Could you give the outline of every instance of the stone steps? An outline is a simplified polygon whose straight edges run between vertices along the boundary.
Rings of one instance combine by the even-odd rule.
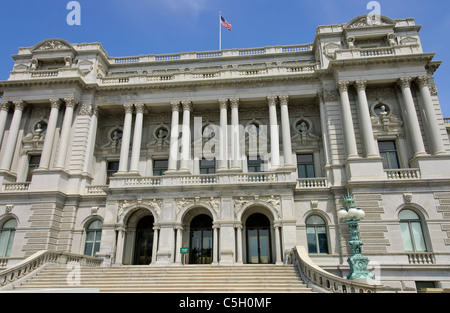
[[[109,268],[101,268],[83,267],[79,268],[77,285],[73,286],[74,278],[74,268],[47,268],[15,289],[22,290],[79,288],[98,289],[100,292],[119,293],[133,293],[161,293],[243,293],[300,293],[313,292],[301,280],[295,267],[290,265],[271,265],[219,266],[192,265],[188,266],[159,267],[147,266],[125,266]]]

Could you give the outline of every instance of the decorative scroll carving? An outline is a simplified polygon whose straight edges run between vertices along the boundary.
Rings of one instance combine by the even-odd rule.
[[[54,41],[49,41],[45,43],[36,49],[36,51],[42,51],[57,50],[61,50],[70,49],[70,47],[64,43],[60,41],[56,40],[52,40]]]

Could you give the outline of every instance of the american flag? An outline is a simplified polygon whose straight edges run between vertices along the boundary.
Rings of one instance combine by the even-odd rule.
[[[225,27],[230,31],[232,30],[232,24],[228,23],[221,15],[221,24]]]

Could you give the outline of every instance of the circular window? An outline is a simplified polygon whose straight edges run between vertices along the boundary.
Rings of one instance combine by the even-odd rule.
[[[164,127],[161,127],[156,130],[155,135],[157,139],[166,139],[168,137],[169,133],[168,129]]]
[[[41,121],[37,123],[36,124],[34,128],[34,132],[37,134],[43,134],[47,129],[47,123],[45,121]]]
[[[116,129],[110,133],[112,134],[110,135],[112,140],[114,141],[121,140],[123,135],[123,131],[120,129]]]
[[[297,122],[295,127],[298,132],[301,133],[308,133],[310,130],[310,125],[307,121],[303,120],[301,120]]]
[[[390,107],[387,105],[382,103],[378,103],[378,104],[374,106],[373,111],[376,115],[380,117],[384,117],[390,115],[391,111]]]

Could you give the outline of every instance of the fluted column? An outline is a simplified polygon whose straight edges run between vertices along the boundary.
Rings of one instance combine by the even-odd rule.
[[[241,170],[241,166],[240,145],[240,139],[239,116],[239,99],[230,99],[231,105],[231,129],[232,161],[232,169],[237,170]]]
[[[279,140],[279,130],[276,105],[277,97],[271,96],[268,97],[269,113],[270,131],[271,149],[271,164],[273,169],[276,169],[280,167],[280,154],[279,149],[280,151]]]
[[[50,162],[51,156],[53,149],[54,140],[59,112],[61,101],[60,99],[50,99],[51,107],[50,115],[49,120],[47,127],[45,139],[44,144],[42,151],[39,169],[50,169]]]
[[[170,151],[168,165],[168,169],[167,173],[175,173],[177,170],[178,150],[179,128],[179,112],[180,108],[179,106],[180,102],[174,102],[171,102],[172,110],[172,121],[171,125],[170,146]]]
[[[96,104],[92,109],[91,121],[90,125],[90,129],[88,137],[87,150],[87,154],[84,165],[83,170],[83,172],[88,173],[90,173],[92,169],[92,164],[95,147],[95,142],[97,133],[98,117],[98,112],[99,108]]]
[[[403,96],[404,103],[404,107],[406,112],[406,117],[411,138],[414,152],[415,156],[420,155],[425,155],[426,153],[423,141],[421,134],[421,130],[418,119],[410,87],[413,78],[409,77],[403,77],[398,80],[398,83],[401,88]]]
[[[125,238],[126,232],[125,228],[121,227],[118,230],[118,234],[116,251],[115,264],[122,265],[123,261],[123,256],[125,244]]]
[[[21,121],[23,112],[26,106],[25,101],[13,101],[15,108],[13,118],[10,126],[9,133],[5,147],[5,149],[1,163],[0,168],[2,170],[10,171],[10,169],[16,145]]]
[[[281,238],[280,234],[281,230],[281,225],[275,225],[275,238],[276,260],[276,264],[282,264],[281,251],[281,242],[280,238]]]
[[[367,157],[379,157],[378,151],[374,137],[372,125],[367,98],[366,91],[367,84],[367,80],[359,80],[355,82],[355,86],[357,90],[358,96],[358,110],[361,126],[361,130],[363,138],[365,151]]]
[[[289,96],[280,96],[281,119],[282,133],[283,144],[284,158],[284,167],[294,167],[294,163],[292,157],[292,146],[291,139],[290,124],[288,106]]]
[[[218,264],[219,247],[218,240],[218,234],[220,226],[216,225],[213,225],[213,264]]]
[[[1,101],[0,104],[0,149],[1,147],[2,141],[4,134],[8,112],[10,107],[10,103],[7,101]]]
[[[59,144],[55,167],[58,168],[63,169],[65,166],[68,147],[70,136],[72,124],[73,116],[74,109],[76,105],[76,102],[74,98],[65,98],[64,100],[66,104],[66,108],[62,127],[61,136]]]
[[[130,170],[130,172],[137,174],[139,165],[140,154],[142,142],[143,120],[143,115],[145,108],[145,104],[135,104],[136,111],[136,115],[134,133],[132,151]]]
[[[242,224],[238,225],[234,225],[237,230],[237,252],[236,250],[237,258],[237,263],[241,264],[243,263],[242,246],[243,242],[242,241],[242,236],[243,228]]]
[[[331,164],[331,156],[329,143],[327,118],[326,114],[324,96],[322,92],[321,92],[317,95],[319,96],[320,108],[320,117],[322,133],[323,148],[325,161],[327,165]]]
[[[219,100],[220,110],[220,126],[221,130],[220,143],[220,155],[219,170],[227,170],[228,168],[228,152],[227,154],[228,146],[227,134],[228,122],[228,115],[227,111],[228,103],[228,99],[221,99]]]
[[[154,233],[153,238],[152,255],[152,264],[155,264],[157,260],[157,255],[159,239],[159,234],[160,226],[155,226],[154,228],[153,226]]]
[[[183,228],[180,226],[176,226],[176,238],[175,255],[176,255],[175,259],[175,263],[178,264],[182,263],[181,261],[181,257],[182,257],[180,249],[182,248],[182,238]]]
[[[124,126],[123,131],[121,148],[119,165],[118,174],[123,174],[128,172],[128,161],[130,144],[131,134],[132,121],[133,109],[133,104],[124,104],[125,113]]]
[[[347,152],[347,158],[353,158],[358,157],[358,154],[356,142],[356,136],[355,138],[353,119],[350,104],[348,93],[348,88],[350,83],[347,81],[340,81],[338,84],[340,94],[341,106],[341,113],[344,131],[344,136]]]
[[[192,101],[182,101],[183,110],[182,143],[182,152],[181,158],[180,171],[189,172],[189,165],[191,146],[191,140],[190,119],[190,115],[192,108]]]
[[[429,76],[422,76],[417,78],[417,84],[418,84],[423,102],[422,106],[425,112],[427,123],[428,128],[430,132],[429,136],[429,140],[431,144],[432,152],[434,154],[444,154],[446,153],[444,145],[440,131],[439,125],[430,92],[429,87]]]

